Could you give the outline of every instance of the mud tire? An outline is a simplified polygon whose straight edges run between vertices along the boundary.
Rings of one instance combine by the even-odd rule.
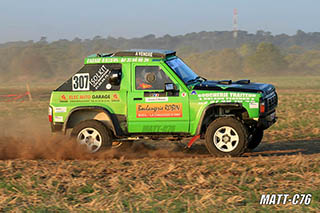
[[[245,152],[248,142],[247,131],[245,127],[240,121],[233,117],[221,117],[213,121],[208,127],[206,131],[205,138],[205,144],[209,152],[214,156],[220,157],[227,156],[241,156]],[[225,136],[228,140],[229,137],[229,142],[225,143],[224,140]],[[225,128],[225,133],[222,132]],[[231,146],[230,145],[227,146],[230,142]],[[227,151],[222,151],[225,149]],[[228,147],[230,146],[230,150]],[[230,134],[226,133],[229,132]]]
[[[82,136],[83,138],[82,142],[83,141],[85,140],[85,137],[81,135],[86,131],[89,132],[84,134],[89,134],[88,138],[94,132],[99,134],[96,138],[96,139],[100,145],[95,147],[99,147],[91,150],[87,144],[88,148],[88,152],[94,153],[103,149],[107,149],[112,147],[112,138],[111,131],[101,122],[97,120],[86,120],[77,124],[73,129],[71,133],[71,137],[74,137],[80,144],[80,140]]]

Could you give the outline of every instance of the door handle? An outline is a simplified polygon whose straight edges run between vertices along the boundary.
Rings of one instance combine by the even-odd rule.
[[[133,98],[133,100],[142,100],[142,98]]]

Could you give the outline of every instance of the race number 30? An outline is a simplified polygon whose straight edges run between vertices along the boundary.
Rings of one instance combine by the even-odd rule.
[[[75,74],[72,78],[72,90],[75,91],[84,91],[89,90],[89,73],[78,73],[80,74]]]

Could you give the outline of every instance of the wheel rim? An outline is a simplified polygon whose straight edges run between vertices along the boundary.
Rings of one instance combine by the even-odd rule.
[[[239,137],[236,131],[236,130],[229,126],[223,126],[216,130],[213,137],[214,144],[218,150],[222,151],[223,152],[230,152],[234,150],[237,146],[239,142]]]
[[[78,135],[77,140],[81,145],[86,145],[89,152],[93,153],[98,151],[100,148],[102,144],[102,138],[100,134],[96,129],[92,128],[86,128],[82,130],[81,130]]]

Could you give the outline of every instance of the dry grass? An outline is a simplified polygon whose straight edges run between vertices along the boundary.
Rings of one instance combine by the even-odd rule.
[[[320,138],[320,90],[279,90],[279,106],[277,110],[277,115],[279,118],[276,124],[271,128],[266,131],[266,137],[263,139],[266,141],[276,141],[290,139],[305,139]]]
[[[0,204],[2,211],[13,210],[31,210],[74,211],[101,210],[113,212],[134,212],[138,211],[159,212],[184,212],[188,211],[209,212],[249,211],[254,209],[263,211],[276,210],[293,211],[312,211],[316,212],[319,208],[320,190],[320,172],[319,168],[320,156],[316,155],[303,156],[298,154],[293,156],[237,158],[221,158],[157,159],[90,161],[57,161],[39,160],[35,161],[11,160],[0,162],[0,193],[2,198]],[[283,205],[267,206],[259,206],[260,195],[264,193],[313,193],[313,200],[310,206]]]
[[[79,147],[75,147],[70,143],[66,145],[65,139],[50,137],[47,115],[47,101],[42,100],[20,103],[0,103],[0,158],[5,160],[0,160],[0,211],[51,211],[55,212],[72,211],[143,212],[245,212],[254,211],[317,212],[320,207],[320,107],[320,94],[315,81],[309,89],[292,89],[287,81],[278,91],[279,95],[278,122],[270,129],[266,131],[264,142],[254,151],[240,158],[211,158],[202,143],[198,141],[189,153],[183,152],[179,143],[155,142],[136,144],[131,151],[120,153],[113,151],[106,151],[93,156],[85,153]],[[309,193],[313,195],[310,206],[298,205],[283,205],[263,206],[259,205],[260,196],[267,193]]]

